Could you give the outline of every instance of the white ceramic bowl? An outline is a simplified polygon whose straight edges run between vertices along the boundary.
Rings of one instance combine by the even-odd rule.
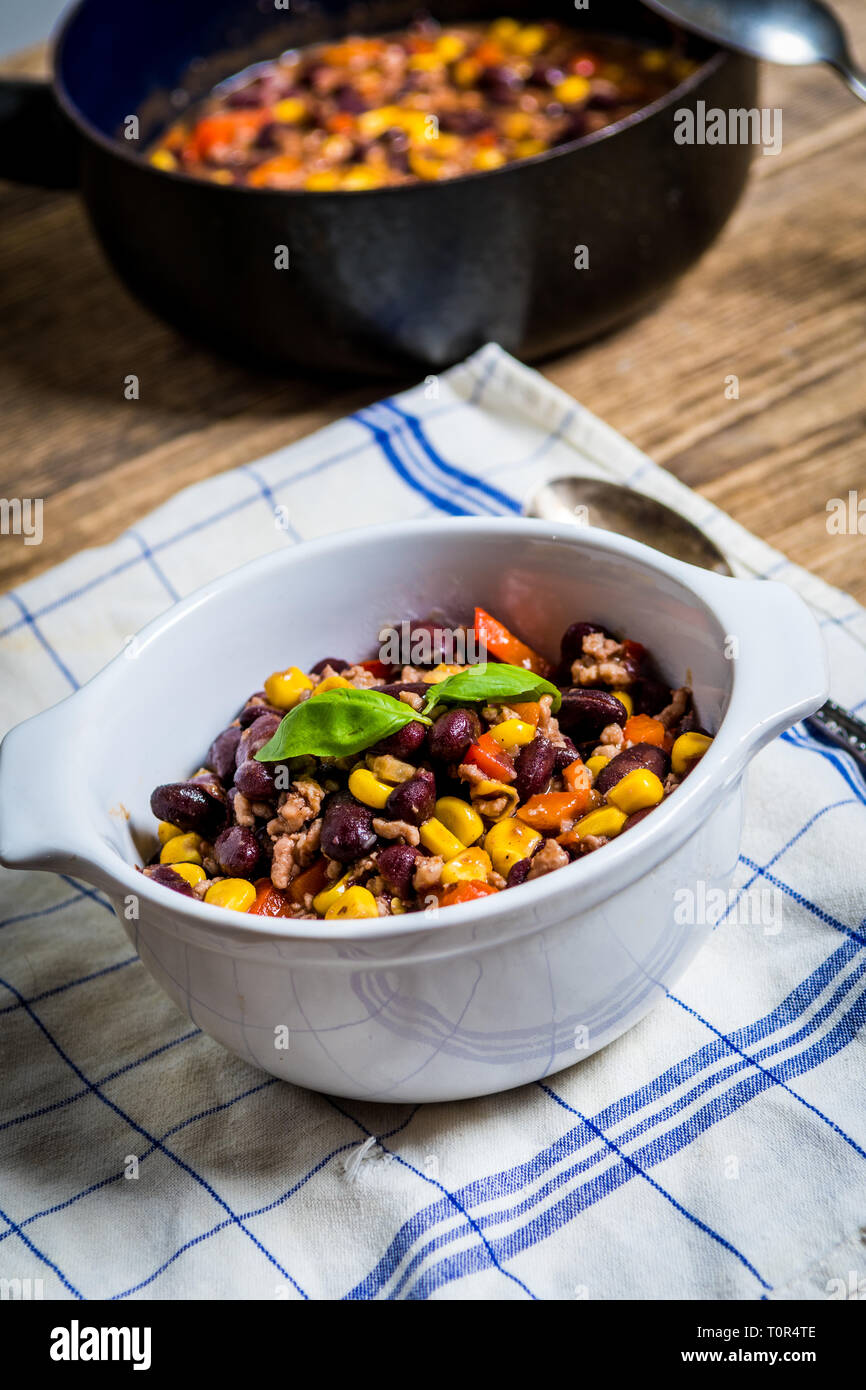
[[[104,888],[146,968],[195,1023],[234,1052],[281,1078],[338,1095],[385,1101],[446,1100],[500,1091],[554,1073],[604,1046],[639,1020],[685,970],[712,927],[675,921],[675,890],[727,887],[739,854],[743,770],[759,748],[826,699],[827,679],[823,642],[806,605],[783,584],[718,578],[612,534],[540,521],[473,519],[431,521],[346,533],[272,554],[224,577],[166,612],[82,690],[8,734],[0,749],[0,861],[9,866],[63,871]],[[205,906],[153,884],[136,871],[156,843],[148,799],[154,785],[181,779],[198,765],[213,738],[271,670],[293,663],[304,669],[331,651],[358,660],[369,653],[385,623],[438,610],[464,619],[480,604],[550,655],[570,621],[594,619],[649,646],[671,686],[690,680],[704,726],[718,731],[711,748],[683,785],[643,822],[587,859],[499,895],[429,915],[330,923],[263,919]]]

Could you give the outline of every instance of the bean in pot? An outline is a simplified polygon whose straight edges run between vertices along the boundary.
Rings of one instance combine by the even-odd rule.
[[[327,802],[321,830],[321,849],[328,857],[347,864],[368,853],[376,845],[377,837],[372,828],[372,814],[369,808],[361,804],[348,791],[334,793]]]
[[[396,820],[402,820],[413,826],[419,826],[432,815],[436,798],[436,785],[433,773],[425,769],[420,769],[416,776],[396,786],[389,796],[384,809],[386,817]]]
[[[639,743],[613,757],[599,772],[595,780],[595,789],[604,795],[630,772],[639,769],[647,769],[652,772],[664,783],[669,764],[668,756],[657,746],[646,743]]]

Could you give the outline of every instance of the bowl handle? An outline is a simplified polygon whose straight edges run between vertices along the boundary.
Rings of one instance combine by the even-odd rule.
[[[724,626],[731,660],[735,663],[734,683],[728,716],[742,732],[732,755],[729,781],[740,775],[750,759],[775,737],[822,706],[829,694],[829,671],[826,648],[818,623],[805,601],[786,584],[767,580],[736,580],[704,572],[697,579],[691,571],[692,588],[709,603]]]
[[[93,835],[87,810],[91,798],[90,783],[82,758],[80,712],[73,696],[11,729],[0,743],[0,864],[10,868],[29,868],[76,875],[102,887],[110,880],[92,857]]]

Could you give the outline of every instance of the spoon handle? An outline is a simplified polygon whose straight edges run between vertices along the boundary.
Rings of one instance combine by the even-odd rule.
[[[831,701],[827,701],[815,714],[807,718],[804,722],[813,732],[819,733],[822,737],[850,754],[866,774],[866,724]]]
[[[851,91],[862,101],[866,102],[866,74],[849,61],[838,61],[830,64],[842,78]]]

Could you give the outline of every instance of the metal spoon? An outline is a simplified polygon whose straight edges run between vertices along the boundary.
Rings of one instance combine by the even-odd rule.
[[[840,75],[854,94],[866,102],[866,74],[852,58],[845,32],[838,18],[822,0],[643,0],[647,6],[667,19],[711,41],[758,58],[784,65],[801,65],[824,62]]]
[[[664,504],[649,496],[620,485],[589,477],[569,476],[544,483],[524,510],[526,515],[558,523],[588,524],[632,538],[673,557],[726,576],[732,576],[732,571],[720,549],[694,524]],[[829,700],[822,708],[804,722],[810,729],[851,754],[866,775],[866,724]]]

